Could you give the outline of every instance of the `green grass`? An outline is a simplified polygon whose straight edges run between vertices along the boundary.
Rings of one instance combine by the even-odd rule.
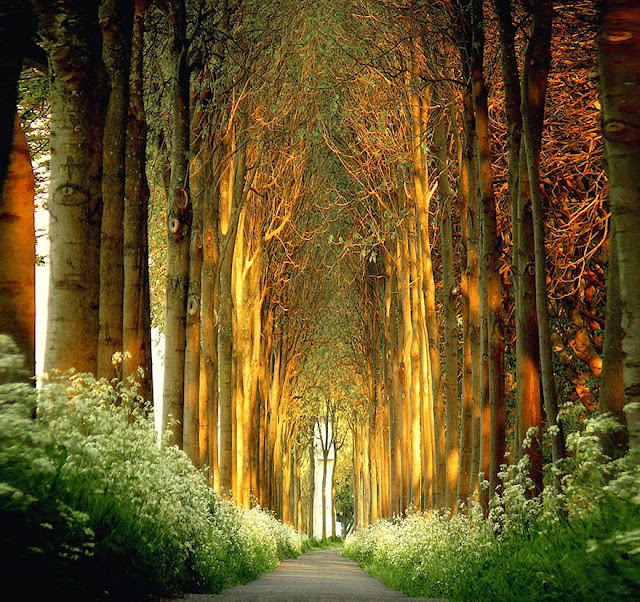
[[[50,383],[38,393],[29,385],[11,384],[0,385],[0,545],[4,558],[0,575],[4,595],[48,599],[140,599],[140,595],[185,592],[215,592],[252,579],[276,566],[280,560],[300,554],[307,545],[306,538],[258,508],[243,512],[211,491],[204,477],[178,448],[159,445],[151,417],[144,416],[135,393],[123,386],[96,380],[87,374]],[[0,374],[14,371],[11,354],[0,349]]]
[[[444,598],[453,601],[523,601],[562,600],[579,602],[640,600],[640,469],[623,461],[608,463],[601,457],[597,443],[597,431],[604,419],[598,418],[600,424],[587,424],[585,429],[568,438],[572,455],[565,465],[564,494],[548,494],[544,500],[526,497],[526,472],[515,467],[505,476],[504,495],[495,499],[489,517],[485,520],[477,507],[455,517],[436,513],[411,515],[401,520],[379,522],[347,538],[344,553],[391,587],[415,597]],[[613,481],[604,477],[614,473]]]
[[[582,519],[532,533],[528,536],[516,535],[500,538],[484,533],[482,524],[471,528],[478,531],[468,544],[454,532],[459,528],[467,534],[469,525],[461,526],[455,521],[448,526],[449,536],[442,534],[448,528],[434,527],[429,523],[449,520],[436,517],[416,516],[399,525],[385,524],[374,526],[368,534],[359,534],[347,542],[344,554],[359,562],[373,575],[410,596],[445,598],[453,601],[474,600],[576,600],[640,600],[640,559],[610,541],[618,529],[637,527],[638,519],[627,509],[618,508],[617,517]]]
[[[315,550],[335,548],[339,548],[344,546],[344,539],[337,536],[332,536],[322,539],[318,539],[314,537],[307,539],[305,550]]]

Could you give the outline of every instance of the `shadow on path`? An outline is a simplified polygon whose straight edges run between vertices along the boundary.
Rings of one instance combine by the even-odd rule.
[[[248,584],[229,589],[217,595],[193,594],[180,598],[189,602],[212,602],[230,600],[280,601],[298,602],[319,601],[378,601],[410,599],[400,592],[390,589],[380,581],[367,574],[361,567],[351,560],[341,556],[338,548],[309,552],[294,559],[284,561],[273,571]]]

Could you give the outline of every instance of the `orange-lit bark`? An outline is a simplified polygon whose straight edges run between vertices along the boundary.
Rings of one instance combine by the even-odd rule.
[[[4,188],[0,193],[0,333],[11,336],[25,358],[25,367],[31,376],[35,374],[35,252],[34,207],[35,184],[29,152],[25,136],[20,123],[20,118],[16,115],[12,147]]]
[[[523,127],[523,139],[527,162],[534,230],[536,301],[543,395],[547,426],[554,427],[551,433],[553,463],[556,463],[566,455],[562,424],[557,418],[558,411],[553,367],[549,320],[547,305],[546,268],[540,174],[540,151],[545,101],[551,57],[550,52],[553,12],[553,2],[545,0],[538,3],[533,9],[533,20],[531,38],[525,53],[525,64],[522,77],[523,81],[522,107]],[[559,488],[559,478],[556,474],[555,485]]]
[[[535,494],[542,492],[542,448],[540,442],[542,419],[540,388],[540,367],[537,320],[535,300],[535,258],[533,244],[534,239],[528,176],[525,153],[521,149],[522,127],[520,79],[517,62],[515,42],[515,30],[512,19],[511,0],[494,0],[500,24],[499,28],[508,136],[509,160],[508,189],[511,203],[512,235],[513,246],[512,257],[514,285],[516,338],[516,419],[514,441],[516,459],[520,459],[525,451],[529,456],[531,477],[535,485]],[[522,443],[531,428],[530,445],[523,451]]]
[[[444,356],[445,373],[443,381],[444,397],[446,402],[445,475],[446,480],[445,493],[445,504],[441,504],[453,509],[456,505],[456,492],[458,477],[460,406],[458,395],[458,375],[457,290],[454,265],[454,249],[452,219],[452,196],[447,163],[448,140],[445,122],[446,113],[443,100],[439,94],[434,94],[434,100],[440,104],[435,121],[434,144],[436,148],[436,158],[438,189],[441,217],[440,223],[441,235],[442,274],[444,295]]]
[[[481,195],[482,251],[484,268],[483,305],[482,313],[484,317],[482,328],[487,330],[481,335],[485,338],[486,362],[486,373],[487,401],[482,408],[481,431],[480,470],[484,477],[495,485],[498,467],[504,458],[505,442],[504,338],[504,328],[502,310],[502,286],[500,272],[500,243],[497,230],[496,204],[493,179],[491,136],[488,106],[488,94],[484,73],[484,28],[483,3],[478,0],[472,0],[473,29],[472,33],[473,47],[470,57],[470,65],[477,133],[479,164],[479,179]],[[488,500],[485,496],[483,506],[486,512],[488,506]]]

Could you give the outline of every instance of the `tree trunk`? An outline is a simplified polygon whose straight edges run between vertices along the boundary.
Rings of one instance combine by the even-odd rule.
[[[542,492],[542,449],[539,437],[542,426],[540,390],[540,364],[538,342],[538,330],[535,300],[535,265],[533,225],[531,213],[531,203],[525,153],[521,151],[522,125],[520,80],[515,47],[515,30],[512,19],[511,0],[494,0],[500,24],[499,30],[502,59],[502,71],[505,84],[505,105],[508,134],[509,162],[508,187],[511,203],[513,249],[512,254],[512,269],[514,284],[516,340],[516,408],[515,453],[516,459],[521,459],[523,451],[522,443],[531,427],[538,433],[530,438],[531,444],[526,451],[530,460],[530,475],[536,485],[535,490],[536,495]]]
[[[50,260],[50,275],[45,372],[73,369],[96,373],[97,363],[100,243],[100,227],[102,207],[102,157],[105,110],[105,84],[100,46],[102,37],[98,21],[98,0],[77,0],[52,7],[46,2],[34,2],[51,68],[51,154],[48,208],[50,212],[49,236],[51,241]]]
[[[192,184],[192,200],[193,216],[189,254],[189,287],[187,303],[184,390],[184,425],[183,434],[184,450],[196,466],[201,466],[200,441],[200,343],[202,306],[201,281],[203,260],[202,213],[203,198],[206,184],[202,178],[202,171],[192,174],[190,182],[197,181],[197,187]],[[203,166],[196,163],[195,171],[202,170]]]
[[[322,511],[322,540],[326,539],[327,535],[326,530],[327,515],[326,500],[327,470],[329,444],[328,440],[329,434],[328,422],[326,419],[324,423],[325,429],[325,435],[323,440],[321,431],[321,437],[323,460],[322,485],[321,495]]]
[[[462,310],[463,316],[463,361],[461,424],[459,459],[459,474],[457,488],[457,501],[466,503],[470,493],[472,454],[473,409],[477,398],[478,320],[479,307],[478,290],[477,221],[477,203],[475,157],[475,126],[471,92],[467,86],[463,91],[464,125],[464,143],[458,138],[458,155],[460,167],[460,185],[459,189],[462,243],[465,267],[461,276]]]
[[[18,82],[20,75],[25,51],[34,26],[27,0],[4,0],[0,12],[0,82],[2,82],[2,92],[0,96],[0,198],[11,160],[14,131],[14,118],[16,109]]]
[[[543,489],[543,463],[542,430],[543,426],[541,388],[541,372],[535,275],[535,256],[532,208],[526,153],[522,148],[519,159],[520,163],[519,185],[516,193],[516,220],[514,229],[516,233],[517,247],[514,252],[515,260],[514,271],[517,269],[515,298],[516,308],[516,419],[515,457],[518,461],[526,453],[529,457],[529,474],[534,484],[533,495],[539,495]]]
[[[448,143],[445,122],[445,112],[439,92],[434,88],[434,102],[439,106],[435,118],[434,141],[436,156],[438,191],[441,207],[441,246],[444,307],[444,355],[445,372],[443,385],[446,408],[445,462],[444,469],[446,480],[444,506],[454,508],[456,504],[456,492],[458,477],[458,450],[459,444],[460,406],[458,396],[458,353],[456,285],[454,262],[454,248],[452,222],[452,205],[450,184],[447,163],[447,154]]]
[[[623,376],[624,366],[622,351],[621,306],[620,293],[618,255],[613,231],[611,235],[610,253],[607,278],[605,330],[603,346],[603,362],[599,403],[599,410],[603,413],[609,413],[619,421],[621,425],[626,425],[626,416],[624,412],[624,404],[625,400]],[[602,433],[600,437],[604,453],[611,457],[616,457],[626,450],[627,443],[626,428],[616,433]]]
[[[399,413],[400,420],[399,439],[399,447],[401,451],[401,462],[399,466],[399,485],[401,489],[401,511],[405,511],[411,504],[410,480],[411,468],[411,456],[410,452],[411,438],[410,410],[411,406],[412,392],[411,386],[413,377],[411,359],[411,348],[413,336],[412,318],[411,313],[410,284],[411,280],[408,241],[409,234],[405,225],[398,230],[397,263],[399,275],[398,305],[400,322],[399,333],[399,345],[401,349],[400,361],[401,365],[401,393],[398,399],[400,404]]]
[[[639,0],[601,0],[598,4],[598,57],[601,87],[603,130],[610,188],[611,217],[619,271],[619,288],[621,304],[621,318],[624,397],[630,448],[634,462],[640,462],[640,273],[637,268],[640,263],[640,144],[640,95],[637,90],[640,77],[640,6]]]
[[[167,428],[168,419],[173,418],[170,440],[171,445],[183,446],[184,379],[186,334],[186,317],[189,269],[189,252],[191,221],[191,204],[189,196],[188,157],[189,152],[190,114],[189,109],[190,91],[189,72],[186,42],[186,12],[184,0],[174,0],[171,12],[174,23],[173,57],[174,63],[172,105],[172,128],[170,193],[167,202],[167,269],[166,282],[164,384],[163,389],[163,431]]]
[[[314,509],[315,487],[316,486],[314,477],[315,473],[315,464],[314,443],[312,437],[309,447],[309,488],[308,509],[309,507],[308,516],[308,531],[307,533],[310,538],[314,536],[313,530],[314,520]]]
[[[233,445],[233,428],[232,415],[233,393],[233,375],[232,364],[233,342],[232,316],[233,310],[232,278],[233,252],[236,229],[225,237],[226,248],[222,254],[221,266],[219,274],[219,292],[220,296],[218,324],[218,393],[220,413],[220,484],[221,490],[226,496],[233,487],[232,475]],[[232,235],[234,240],[229,239]]]
[[[102,0],[99,13],[102,36],[102,54],[109,83],[109,97],[104,128],[102,189],[103,203],[100,249],[100,292],[97,376],[111,378],[121,373],[121,366],[112,365],[112,355],[123,350],[124,238],[125,170],[129,91],[133,17],[135,0]]]
[[[202,323],[201,344],[201,356],[203,360],[205,376],[204,391],[206,398],[203,402],[206,406],[208,430],[206,435],[209,453],[207,458],[202,458],[202,462],[208,464],[210,480],[215,491],[219,492],[218,405],[218,334],[216,322],[219,311],[219,255],[218,222],[219,197],[217,187],[213,184],[209,166],[206,181],[205,205],[203,215],[203,264],[201,280],[201,301],[202,305],[201,316]],[[200,448],[202,453],[203,444]]]
[[[149,0],[136,0],[132,40],[129,113],[128,117],[125,190],[123,257],[124,281],[123,304],[123,350],[129,357],[124,357],[122,380],[132,376],[141,384],[140,394],[148,403],[153,400],[149,273],[148,256],[148,209],[149,191],[146,173],[146,144],[147,128],[143,94],[143,58],[144,22]],[[138,368],[142,368],[145,373],[141,376],[137,375]]]
[[[412,399],[412,404],[418,407],[425,406],[422,428],[429,433],[424,452],[428,457],[424,457],[425,469],[429,467],[432,474],[426,480],[424,488],[425,506],[441,505],[446,481],[445,468],[444,395],[440,375],[439,331],[436,316],[436,304],[435,287],[429,231],[429,208],[433,192],[428,186],[426,158],[422,150],[426,133],[430,89],[428,87],[423,97],[416,92],[412,94],[412,121],[411,147],[413,167],[412,175],[415,198],[419,256],[416,260],[422,271],[418,280],[421,284],[421,306],[424,311],[419,311],[419,307],[415,304],[413,337],[420,338],[421,334],[425,338],[427,358],[422,358],[423,365],[429,368],[422,371],[422,386],[414,392],[413,396],[418,395],[418,399]],[[412,373],[412,379],[418,379],[421,373],[415,369],[419,366],[416,356],[416,365]],[[435,416],[436,426],[434,431],[427,422],[433,422],[431,416]],[[435,451],[435,465],[431,466],[431,450]],[[423,353],[416,348],[414,354],[419,356]],[[420,506],[414,495],[413,505]],[[420,467],[416,466],[413,471],[420,471]],[[427,470],[423,470],[425,477]]]
[[[14,120],[15,132],[12,138],[12,149],[3,189],[0,195],[0,334],[10,335],[25,359],[25,366],[30,376],[35,375],[35,251],[34,206],[35,187],[34,177],[26,139],[20,123],[20,118],[16,115]]]
[[[481,0],[473,0],[473,49],[471,53],[471,74],[476,122],[479,163],[479,179],[482,198],[482,244],[485,281],[485,295],[483,301],[483,313],[486,319],[486,338],[488,393],[490,420],[483,419],[483,437],[490,436],[490,445],[482,445],[485,453],[481,453],[481,469],[495,491],[499,464],[503,461],[505,448],[505,401],[504,378],[504,329],[502,309],[502,285],[500,273],[500,241],[497,229],[496,207],[493,180],[491,138],[488,105],[488,93],[485,81],[483,60],[484,48],[484,28],[483,5]],[[485,499],[485,510],[489,501]]]
[[[246,144],[236,151],[235,128],[230,124],[228,149],[231,156],[223,169],[220,185],[220,252],[219,293],[220,297],[218,323],[218,396],[220,416],[220,489],[226,496],[233,487],[233,470],[236,465],[235,461],[234,430],[235,426],[234,415],[234,390],[235,384],[233,367],[235,354],[233,324],[233,262],[237,236],[240,236],[239,225],[244,199],[244,185],[246,173]],[[239,129],[244,132],[247,123],[242,123]],[[247,118],[245,113],[242,118],[245,122]]]
[[[525,64],[523,72],[522,114],[523,120],[523,140],[526,153],[531,197],[534,230],[536,299],[543,396],[547,424],[550,429],[552,445],[552,459],[555,464],[566,455],[564,436],[562,425],[557,419],[557,404],[547,301],[545,240],[539,168],[541,140],[548,75],[551,59],[550,52],[553,12],[553,3],[549,0],[543,0],[533,7],[533,19],[531,37],[525,53]],[[554,483],[558,490],[560,486],[560,477],[556,473]]]
[[[409,244],[411,271],[411,308],[414,334],[412,338],[411,355],[411,371],[412,375],[410,417],[411,455],[410,460],[411,473],[409,502],[416,508],[422,508],[423,490],[432,485],[429,473],[433,471],[430,461],[432,457],[426,458],[426,452],[433,444],[433,433],[428,424],[428,412],[432,410],[429,382],[430,373],[428,363],[422,370],[422,361],[427,353],[426,328],[424,322],[422,276],[418,271],[419,264],[416,231],[412,226],[410,230]],[[366,453],[369,466],[367,477],[371,482],[372,472],[371,458],[368,445]],[[429,433],[428,445],[424,445],[423,433]],[[430,498],[428,506],[433,502]]]

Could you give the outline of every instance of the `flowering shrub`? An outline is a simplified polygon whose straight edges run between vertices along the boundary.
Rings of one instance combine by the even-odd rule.
[[[586,422],[582,430],[570,434],[566,441],[571,454],[560,469],[563,474],[562,493],[556,493],[549,486],[541,499],[527,494],[532,487],[526,459],[511,467],[503,467],[501,493],[493,498],[488,516],[484,518],[479,507],[473,503],[466,513],[452,516],[447,513],[410,513],[403,519],[380,521],[347,537],[344,552],[391,586],[413,596],[444,598],[451,600],[637,600],[640,596],[640,468],[626,459],[611,461],[602,455],[599,439],[603,432],[620,428],[609,416],[598,416]]]
[[[300,554],[305,543],[300,535],[257,508],[246,513],[212,493],[203,476],[177,447],[159,446],[152,418],[147,417],[139,398],[132,389],[82,374],[50,382],[38,392],[27,384],[5,384],[0,387],[0,543],[7,560],[2,566],[4,588],[41,589],[50,597],[56,590],[85,600],[99,597],[134,598],[142,593],[168,593],[182,591],[216,591],[253,578],[276,565],[280,559]]]

